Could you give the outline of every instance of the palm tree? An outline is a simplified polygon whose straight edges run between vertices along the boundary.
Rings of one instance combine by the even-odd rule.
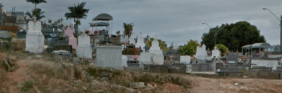
[[[32,14],[28,11],[26,13],[27,16],[31,18],[34,16],[35,16],[37,20],[39,20],[45,17],[44,15],[41,15],[45,12],[40,10],[42,9],[38,8],[34,10],[33,9]]]
[[[133,23],[128,24],[124,23],[123,22],[123,26],[125,30],[124,29],[124,34],[129,36],[130,37],[132,33],[133,29],[133,25],[134,27]]]
[[[66,13],[65,12],[65,17],[68,19],[66,20],[71,19],[73,18],[75,23],[74,30],[75,28],[75,37],[77,37],[78,31],[78,25],[80,25],[80,20],[78,20],[84,18],[85,20],[87,16],[86,13],[88,13],[89,9],[84,9],[84,7],[86,3],[87,2],[83,2],[79,4],[78,2],[78,5],[76,5],[68,7],[68,8],[70,12]]]
[[[25,1],[30,2],[34,4],[35,4],[35,8],[36,10],[36,5],[42,3],[47,3],[46,0],[27,0]]]

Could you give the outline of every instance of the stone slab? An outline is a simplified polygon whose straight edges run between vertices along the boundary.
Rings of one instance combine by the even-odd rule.
[[[124,67],[128,67],[127,63],[128,59],[127,56],[123,55],[122,56],[122,64]]]
[[[25,51],[29,51],[31,53],[43,53],[44,51],[44,36],[41,34],[42,35],[38,34],[27,34],[26,37],[26,44]]]
[[[123,69],[122,64],[123,66],[122,59],[122,47],[120,46],[98,46],[97,45],[96,50],[97,66],[100,67],[110,67],[118,69]]]
[[[180,63],[184,63],[189,64],[191,60],[191,57],[189,56],[180,56]]]
[[[153,60],[154,64],[161,65],[165,64],[164,63],[164,56],[163,55],[159,55],[153,54]]]
[[[76,53],[77,57],[82,58],[87,58],[92,59],[92,50],[91,46],[78,46],[76,49]]]

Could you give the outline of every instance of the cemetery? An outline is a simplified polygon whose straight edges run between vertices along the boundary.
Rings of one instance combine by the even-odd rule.
[[[48,23],[42,21],[40,16],[32,14],[31,18],[22,18],[23,12],[15,12],[14,7],[12,12],[5,12],[5,17],[5,22],[0,22],[0,55],[0,88],[6,89],[2,84],[7,84],[7,86],[11,86],[19,84],[20,89],[15,92],[26,92],[27,83],[32,82],[31,89],[27,92],[33,92],[38,90],[32,87],[36,86],[40,91],[44,90],[48,92],[72,92],[79,93],[82,91],[93,93],[98,92],[91,90],[101,88],[104,92],[120,90],[127,90],[120,92],[134,92],[138,93],[151,91],[163,93],[167,93],[168,88],[174,88],[169,93],[174,93],[176,89],[180,91],[175,93],[190,93],[191,89],[196,87],[203,82],[209,82],[226,85],[232,82],[232,86],[239,86],[238,80],[242,80],[242,83],[246,79],[254,81],[262,79],[261,82],[271,81],[267,79],[273,79],[278,81],[282,79],[282,53],[276,54],[268,50],[274,50],[275,47],[265,42],[250,42],[246,45],[240,45],[232,47],[228,44],[217,43],[208,39],[204,40],[206,34],[202,36],[203,41],[199,42],[190,39],[187,44],[178,45],[179,40],[168,39],[174,42],[168,47],[165,41],[162,40],[165,35],[161,33],[147,33],[137,28],[133,30],[133,23],[123,23],[124,31],[118,31],[114,32],[113,26],[114,22],[113,16],[107,13],[101,13],[91,19],[87,28],[84,27],[78,28],[79,24],[85,24],[85,21],[80,21],[84,16],[80,18],[76,18],[71,14],[65,13],[66,20],[74,18],[74,23],[69,24],[65,24],[62,18],[52,23],[50,19]],[[1,21],[4,21],[2,18],[2,5],[0,2],[0,13]],[[67,87],[66,90],[57,91],[56,87],[62,88]],[[10,30],[10,25],[18,27]],[[46,88],[54,85],[51,90]],[[39,10],[33,9],[34,13]],[[16,78],[20,76],[23,80]],[[81,3],[83,7],[86,3]],[[106,87],[111,87],[110,91]],[[64,84],[71,85],[66,87]],[[13,72],[12,75],[7,73]],[[58,84],[59,80],[62,85]],[[217,36],[217,32],[213,35]]]

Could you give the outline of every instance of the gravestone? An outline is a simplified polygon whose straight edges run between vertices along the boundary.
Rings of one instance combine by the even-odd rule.
[[[203,43],[202,47],[198,46],[196,51],[196,55],[195,55],[197,59],[201,59],[202,60],[206,59],[207,55],[206,47]]]
[[[230,53],[227,55],[227,59],[225,60],[229,61],[233,61],[237,63],[238,63],[238,59],[239,57],[234,53]]]
[[[122,35],[120,38],[120,43],[124,44],[124,43],[129,41],[128,35]]]
[[[144,69],[144,65],[149,64],[154,64],[152,62],[152,58],[153,54],[151,53],[146,52],[142,52],[141,54],[140,52],[139,60],[140,66],[143,70]]]
[[[10,36],[8,31],[6,31],[0,30],[0,39],[4,39],[8,40],[11,36]]]
[[[211,58],[215,58],[213,57],[218,58],[220,57],[220,51],[216,48],[218,47],[214,47],[214,50],[212,50],[212,54]]]
[[[122,51],[121,46],[97,46],[96,49],[97,53],[96,51],[97,65],[99,67],[111,67],[117,69],[123,69],[122,55]]]
[[[82,33],[78,38],[78,45],[76,51],[76,55],[80,58],[87,58],[92,59],[92,48],[90,42],[90,36],[86,35],[88,34]]]
[[[75,49],[77,48],[77,40],[74,36],[73,34],[73,30],[69,27],[71,26],[68,26],[67,29],[66,29],[64,34],[68,36],[69,36],[69,45],[72,45],[72,48]]]
[[[135,47],[139,48],[140,46],[143,51],[146,50],[144,48],[146,44],[144,43],[144,39],[141,33],[140,34],[137,39],[137,42],[135,46]]]
[[[191,60],[191,57],[189,56],[180,56],[180,63],[182,63],[189,64]]]
[[[163,53],[159,46],[159,42],[156,38],[151,42],[152,44],[152,45],[149,51],[151,52],[149,53],[153,53],[159,55],[163,55]],[[155,35],[155,37],[156,37],[156,36]]]
[[[135,45],[134,34],[134,33],[130,36],[129,41],[129,45],[133,44],[134,45]]]
[[[153,60],[154,64],[161,65],[165,64],[164,63],[164,56],[163,55],[153,54]]]
[[[276,59],[252,59],[252,63],[251,61],[252,65],[251,68],[253,68],[253,66],[261,66],[270,67],[274,70],[278,69],[276,68],[278,65],[278,60]]]
[[[126,55],[122,55],[122,64],[124,67],[128,67],[127,63],[128,59]]]
[[[176,42],[173,46],[174,51],[175,50],[178,50],[179,47]]]
[[[33,21],[29,21],[28,24],[28,29],[29,27],[26,37],[26,44],[25,51],[27,51],[31,53],[42,53],[44,50],[44,36],[42,35],[41,28],[41,22],[36,20],[35,16]]]

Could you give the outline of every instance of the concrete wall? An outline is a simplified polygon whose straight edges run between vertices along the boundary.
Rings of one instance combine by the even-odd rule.
[[[186,72],[188,73],[197,72],[211,72],[215,71],[215,64],[213,63],[203,63],[199,64],[188,64],[186,68]]]
[[[278,65],[278,60],[276,59],[252,59],[251,63],[253,64],[257,64],[254,66],[261,66],[272,67],[273,70],[276,70],[276,68]]]
[[[98,46],[97,45],[96,50],[97,66],[100,67],[110,67],[118,69],[123,69],[122,64],[123,66],[122,61],[122,47],[120,46]]]

